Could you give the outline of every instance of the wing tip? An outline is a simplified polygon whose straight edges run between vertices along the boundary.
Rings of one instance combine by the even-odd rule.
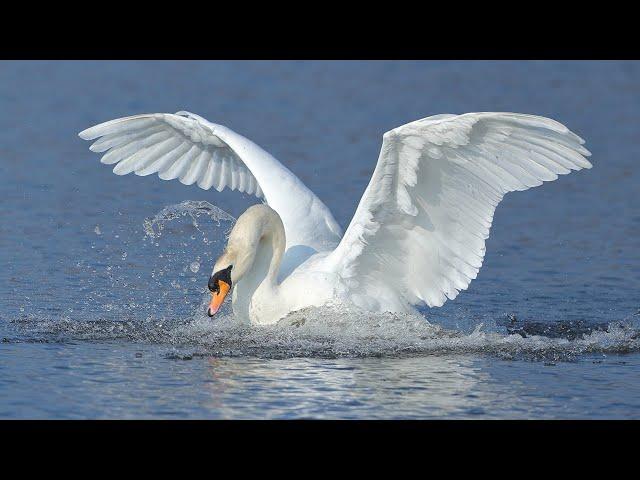
[[[152,113],[144,113],[131,116],[121,117],[98,124],[88,128],[78,133],[78,136],[84,140],[91,140],[109,133],[109,128],[120,123],[134,121],[147,118],[156,120],[161,119],[164,114]]]
[[[96,127],[91,127],[82,131],[77,134],[81,139],[86,140],[91,140],[97,137],[99,135],[93,136],[92,135],[92,130]]]

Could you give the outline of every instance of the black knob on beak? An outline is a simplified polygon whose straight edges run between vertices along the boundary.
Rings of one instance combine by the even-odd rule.
[[[216,276],[211,276],[208,282],[208,288],[210,291],[215,293],[218,289],[217,284],[217,278],[214,277]]]

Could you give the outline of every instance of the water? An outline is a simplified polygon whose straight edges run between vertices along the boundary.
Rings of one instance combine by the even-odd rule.
[[[640,152],[640,62],[0,62],[0,261],[0,418],[640,418],[640,206],[637,162]],[[255,199],[235,192],[208,192],[156,177],[114,176],[76,135],[80,130],[104,120],[142,112],[175,112],[185,108],[237,130],[273,153],[323,199],[345,228],[374,168],[383,132],[412,120],[437,113],[476,111],[516,111],[555,117],[588,141],[594,167],[526,192],[509,194],[496,211],[484,265],[468,290],[441,308],[423,311],[425,316],[373,315],[336,307],[298,312],[279,325],[266,328],[241,327],[226,308],[214,322],[205,316],[207,278],[234,221]]]

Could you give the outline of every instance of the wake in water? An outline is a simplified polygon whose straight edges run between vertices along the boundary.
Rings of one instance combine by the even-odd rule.
[[[229,314],[215,321],[204,316],[183,320],[141,320],[113,321],[109,320],[79,321],[68,318],[57,320],[41,320],[33,318],[23,318],[14,323],[27,338],[4,339],[4,341],[104,341],[119,340],[166,345],[168,358],[189,359],[198,356],[254,356],[267,358],[314,357],[353,357],[461,354],[487,354],[509,359],[550,360],[571,360],[577,355],[592,353],[627,353],[640,351],[640,331],[629,324],[619,323],[576,336],[572,339],[533,335],[507,334],[487,331],[481,324],[468,334],[434,325],[419,315],[391,314],[373,314],[338,306],[303,310],[292,314],[273,326],[249,326]]]
[[[293,313],[276,325],[257,327],[248,325],[232,315],[227,303],[225,314],[212,320],[206,316],[208,269],[224,246],[224,241],[235,220],[232,216],[208,202],[187,201],[166,208],[144,222],[145,237],[139,251],[132,247],[123,255],[115,245],[105,244],[99,253],[104,256],[112,251],[102,276],[92,267],[91,276],[86,279],[88,294],[77,302],[73,310],[53,312],[49,311],[27,312],[9,321],[15,331],[2,338],[2,342],[124,341],[164,345],[168,358],[187,359],[197,356],[256,356],[265,358],[471,354],[487,354],[505,358],[522,358],[534,360],[569,360],[578,355],[590,353],[623,353],[640,351],[640,331],[629,318],[619,323],[597,325],[574,322],[559,323],[520,321],[513,316],[489,326],[479,324],[472,332],[463,332],[436,325],[438,309],[428,310],[431,324],[422,315],[390,314],[374,314],[343,306],[331,306],[307,309]],[[106,234],[94,232],[102,239]],[[82,309],[83,302],[91,307]]]

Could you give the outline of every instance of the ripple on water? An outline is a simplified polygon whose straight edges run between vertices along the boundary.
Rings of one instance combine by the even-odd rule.
[[[79,321],[68,318],[48,320],[26,316],[12,322],[16,329],[17,336],[2,340],[6,342],[33,341],[100,341],[121,340],[165,345],[168,349],[166,357],[178,359],[190,359],[196,356],[253,356],[267,358],[315,357],[331,358],[340,357],[371,357],[421,355],[475,354],[490,355],[508,359],[522,359],[546,361],[571,360],[578,355],[596,353],[627,353],[640,351],[640,331],[627,322],[614,323],[586,332],[573,333],[567,325],[568,336],[548,336],[532,334],[490,332],[481,325],[469,333],[448,329],[428,322],[421,315],[368,313],[342,306],[331,306],[320,309],[310,308],[293,313],[274,326],[251,326],[228,314],[214,320],[199,314],[184,320],[165,320],[143,319]],[[527,329],[527,322],[523,322],[523,328]]]

